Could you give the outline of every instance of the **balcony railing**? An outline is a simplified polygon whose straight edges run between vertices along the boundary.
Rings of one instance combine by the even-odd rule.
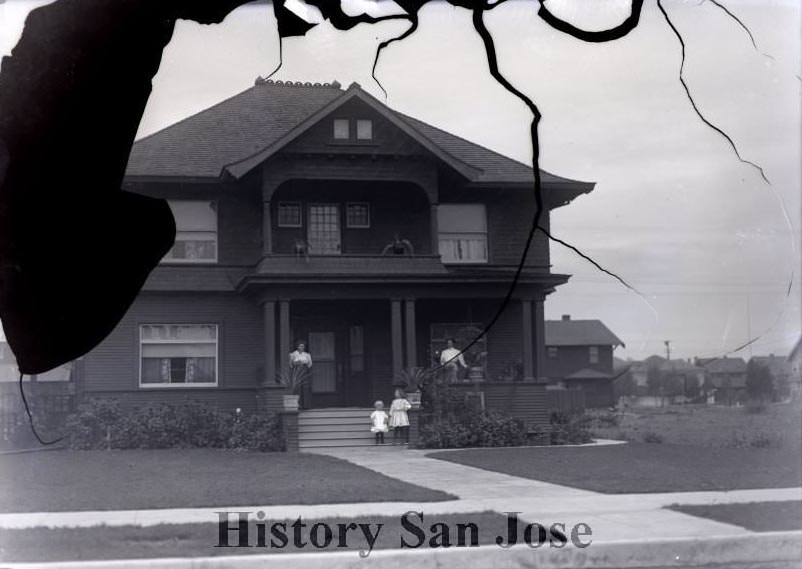
[[[447,274],[447,268],[442,265],[439,255],[365,255],[351,254],[329,255],[302,254],[273,254],[263,257],[256,271],[261,274],[292,275],[314,274],[333,275],[426,275]]]

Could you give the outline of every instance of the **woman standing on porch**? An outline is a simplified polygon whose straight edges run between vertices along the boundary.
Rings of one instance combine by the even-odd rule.
[[[289,363],[291,370],[298,368],[299,376],[302,379],[300,393],[300,402],[303,409],[310,403],[309,379],[309,374],[311,373],[312,361],[310,353],[306,351],[304,342],[297,342],[295,350],[289,354]]]

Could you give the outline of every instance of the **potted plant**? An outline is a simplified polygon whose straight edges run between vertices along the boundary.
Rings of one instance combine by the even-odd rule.
[[[305,366],[296,365],[298,366],[290,366],[287,370],[277,373],[276,379],[279,384],[283,385],[288,389],[288,393],[284,394],[283,399],[283,405],[285,410],[297,411],[299,408],[299,401],[301,392],[303,388],[310,380],[310,370]]]
[[[404,387],[407,391],[407,400],[415,407],[420,407],[421,396],[420,387],[428,378],[430,374],[430,370],[422,367],[413,367],[411,368],[405,368],[398,372],[395,383]]]

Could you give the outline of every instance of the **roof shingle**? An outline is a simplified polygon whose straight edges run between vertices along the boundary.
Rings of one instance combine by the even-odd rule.
[[[135,142],[130,155],[126,175],[130,177],[163,177],[218,178],[226,166],[243,161],[278,143],[297,128],[300,132],[306,120],[329,105],[336,107],[336,101],[351,91],[366,100],[379,103],[354,83],[347,92],[341,89],[339,83],[327,84],[257,81],[256,85],[213,106]],[[533,179],[531,167],[421,121],[395,111],[378,103],[397,119],[448,155],[481,171],[474,183],[531,183]],[[552,184],[571,184],[584,187],[583,191],[591,191],[593,184],[560,177],[541,170],[542,182]]]

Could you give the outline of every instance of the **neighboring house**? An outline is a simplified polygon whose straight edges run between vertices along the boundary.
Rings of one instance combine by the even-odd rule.
[[[754,356],[749,360],[768,369],[772,377],[775,396],[783,398],[787,398],[791,395],[793,379],[792,365],[787,357],[778,356],[771,354],[767,356]]]
[[[792,400],[799,401],[802,397],[802,338],[801,336],[788,356],[787,360],[790,367],[790,375],[789,389]]]
[[[684,403],[702,396],[705,382],[705,370],[691,361],[679,358],[669,360],[659,355],[653,355],[641,361],[628,362],[628,367],[626,372],[632,380],[635,387],[634,397],[630,397],[629,404],[639,406],[660,406],[670,403]],[[653,379],[650,386],[650,375]]]
[[[231,408],[280,410],[285,390],[275,381],[296,342],[305,342],[313,360],[311,388],[304,398],[306,408],[365,407],[378,398],[388,402],[401,369],[430,365],[452,336],[460,348],[492,320],[509,289],[535,211],[532,168],[387,107],[354,84],[344,90],[338,85],[258,80],[252,88],[134,143],[123,189],[168,200],[176,218],[177,236],[174,247],[148,279],[136,302],[109,337],[83,359],[83,393],[115,397],[129,403],[185,401],[187,397]],[[543,301],[569,276],[551,273],[547,238],[537,232],[512,300],[489,333],[470,350],[468,361],[483,377],[486,406],[511,411],[532,424],[546,421]],[[540,223],[548,227],[550,211],[593,189],[593,185],[542,173],[545,209]],[[512,368],[520,369],[519,382],[510,381]]]
[[[561,320],[548,320],[545,324],[546,362],[545,369],[551,385],[558,388],[579,389],[585,391],[585,407],[608,407],[614,404],[613,385],[614,374],[613,352],[616,347],[625,344],[599,320],[572,320],[569,315],[563,315]]]
[[[745,402],[746,398],[746,363],[741,357],[733,358],[726,357],[716,358],[697,359],[696,364],[705,370],[706,377],[704,389],[708,394],[712,395],[712,401],[717,404],[733,405]]]

